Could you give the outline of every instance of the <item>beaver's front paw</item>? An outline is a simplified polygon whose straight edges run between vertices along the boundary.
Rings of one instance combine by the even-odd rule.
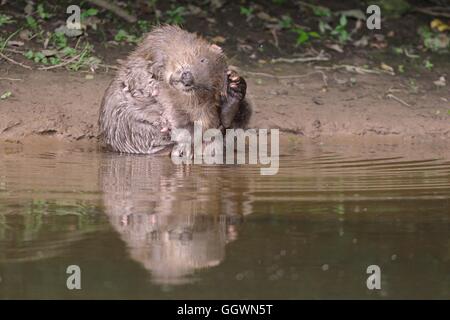
[[[236,99],[240,101],[244,99],[246,94],[247,85],[245,79],[240,76],[237,72],[233,70],[229,70],[227,73],[227,83],[228,81],[227,90],[227,97]]]
[[[173,148],[170,155],[175,164],[184,163],[190,163],[190,162],[193,158],[192,146],[190,144],[182,143],[177,143]]]

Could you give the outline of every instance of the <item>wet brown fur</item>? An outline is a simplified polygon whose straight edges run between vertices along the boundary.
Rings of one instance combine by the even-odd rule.
[[[221,127],[221,105],[226,98],[227,86],[227,67],[226,58],[219,46],[211,45],[205,40],[176,26],[162,26],[154,29],[125,61],[107,90],[102,102],[99,118],[100,135],[105,145],[114,151],[147,154],[156,153],[173,146],[176,141],[171,141],[170,129],[184,128],[192,130],[194,121],[200,121],[204,130]],[[246,125],[251,113],[250,105],[243,101],[247,110],[232,111],[238,116],[244,112],[246,116],[229,127],[242,127]],[[182,74],[187,71],[193,75],[193,84],[187,89],[181,81]]]

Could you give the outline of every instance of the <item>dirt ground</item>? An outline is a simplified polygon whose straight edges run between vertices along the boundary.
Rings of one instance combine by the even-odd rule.
[[[248,94],[255,103],[255,111],[251,124],[252,128],[278,128],[283,132],[293,133],[309,138],[346,136],[351,137],[367,137],[380,136],[418,139],[447,140],[450,136],[450,119],[449,108],[450,94],[448,86],[438,88],[428,79],[419,80],[412,85],[407,78],[382,74],[357,74],[336,70],[321,71],[301,65],[287,65],[283,67],[278,66],[276,74],[281,74],[283,78],[273,78],[274,72],[270,73],[271,69],[253,70],[242,66],[241,71],[248,81]],[[0,64],[0,92],[8,90],[13,93],[9,98],[0,101],[0,141],[20,141],[29,136],[52,136],[71,141],[84,139],[95,141],[97,134],[97,122],[99,106],[104,92],[114,74],[114,70],[96,74],[93,79],[86,79],[86,73],[61,71],[29,71],[4,63]],[[299,75],[295,78],[289,78],[288,75]]]
[[[233,65],[237,65],[248,82],[248,93],[255,105],[251,128],[278,128],[283,132],[306,138],[379,137],[414,140],[448,141],[450,134],[450,62],[448,53],[434,53],[424,46],[424,42],[417,32],[420,27],[428,26],[435,17],[413,10],[424,5],[446,5],[446,1],[409,1],[413,8],[397,16],[383,15],[383,28],[374,32],[358,25],[359,20],[349,17],[347,29],[352,38],[342,43],[330,32],[321,33],[320,38],[313,37],[302,45],[294,45],[298,36],[293,30],[317,31],[319,22],[327,22],[334,28],[339,22],[339,10],[365,9],[364,2],[351,0],[341,1],[322,0],[313,3],[331,9],[329,17],[318,15],[310,3],[290,1],[211,2],[221,6],[212,9],[208,1],[194,1],[195,5],[182,1],[175,2],[185,9],[184,26],[187,30],[197,32],[223,47]],[[53,42],[43,41],[44,30],[49,34],[66,18],[66,1],[49,1],[43,8],[51,14],[50,19],[33,12],[40,31],[33,31],[37,36],[25,41],[14,32],[20,29],[31,29],[24,16],[25,1],[5,1],[1,9],[15,22],[4,24],[0,33],[0,38],[15,40],[15,45],[5,46],[7,57],[34,69],[29,70],[0,59],[0,95],[7,92],[11,95],[0,100],[0,141],[23,141],[26,137],[49,136],[65,141],[96,141],[98,112],[103,93],[114,75],[114,70],[101,67],[93,73],[84,68],[75,72],[60,68],[47,71],[37,71],[40,65],[24,57],[25,52],[31,49],[37,52]],[[121,27],[137,37],[145,31],[140,24],[126,23],[106,10],[100,10],[94,17],[99,29],[89,27],[80,38],[68,38],[66,45],[76,49],[79,41],[88,43],[94,47],[93,53],[106,65],[117,65],[117,59],[123,59],[136,44],[117,40],[115,36]],[[167,22],[169,8],[175,8],[173,2],[162,2],[152,7],[145,1],[121,2],[148,27],[155,23],[156,13],[161,13],[161,22]],[[322,51],[327,57],[327,61],[286,64],[272,63],[272,59],[316,57]],[[282,27],[282,18],[290,17],[292,27]],[[247,16],[243,13],[244,2],[252,13]],[[345,67],[367,68],[362,73]],[[448,39],[447,32],[442,32],[439,36]],[[356,44],[365,37],[367,44]]]

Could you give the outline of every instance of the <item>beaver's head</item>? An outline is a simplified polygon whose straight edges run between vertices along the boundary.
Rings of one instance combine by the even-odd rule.
[[[214,44],[210,44],[205,40],[176,26],[163,26],[155,29],[148,35],[143,44],[144,49],[148,54],[148,58],[152,60],[153,64],[153,72],[170,87],[183,94],[189,95],[193,94],[208,93],[215,94],[223,91],[226,84],[226,68],[227,70],[226,58],[220,47]]]

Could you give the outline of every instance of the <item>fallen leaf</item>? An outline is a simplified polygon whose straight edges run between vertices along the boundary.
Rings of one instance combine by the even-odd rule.
[[[394,68],[384,63],[380,63],[382,64],[380,66],[382,70],[390,72],[390,73],[394,74]]]
[[[225,0],[211,0],[210,2],[211,6],[214,11],[220,8],[225,4]]]
[[[435,85],[441,87],[446,86],[446,80],[444,76],[441,76],[439,79],[433,82]]]
[[[259,12],[259,13],[255,15],[260,19],[267,22],[278,22],[278,19],[275,18],[264,12]]]
[[[341,48],[343,47],[338,44],[330,44],[325,46],[330,49],[331,49],[340,53],[342,53],[345,51]]]
[[[29,1],[25,7],[24,9],[24,13],[28,16],[29,16],[33,13],[34,9],[34,3],[31,1]]]
[[[211,39],[211,41],[215,43],[221,43],[221,44],[225,42],[226,40],[227,39],[222,36],[217,36]]]
[[[366,47],[368,44],[369,43],[368,38],[365,34],[364,36],[362,36],[359,40],[355,41],[354,41],[353,45],[357,47]]]
[[[4,100],[8,98],[12,95],[12,92],[11,91],[7,91],[3,93],[0,97],[1,100]]]
[[[27,41],[32,37],[32,32],[26,29],[27,30],[22,30],[19,34],[20,39]]]
[[[203,10],[199,7],[191,4],[188,4],[188,10],[191,15],[198,15],[202,14]]]
[[[446,23],[439,19],[433,19],[430,24],[431,28],[440,31],[438,32],[442,32],[450,30],[450,25]]]
[[[14,41],[10,40],[9,42],[8,40],[8,46],[11,46],[20,47],[24,45],[24,42],[22,41]]]

